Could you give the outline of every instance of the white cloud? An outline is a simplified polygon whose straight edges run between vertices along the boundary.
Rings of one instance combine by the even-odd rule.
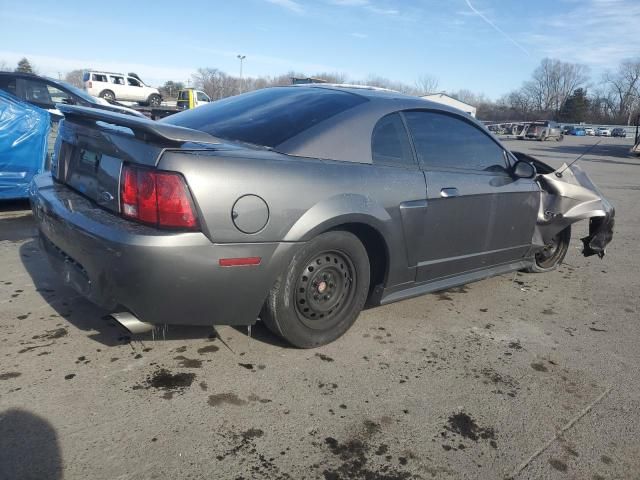
[[[277,5],[295,13],[302,13],[304,10],[302,6],[297,2],[293,0],[265,0],[268,2]]]
[[[386,8],[382,8],[373,4],[368,0],[329,0],[330,4],[343,7],[358,7],[363,8],[373,13],[383,15],[396,15],[400,12],[396,9]]]
[[[361,33],[354,32],[350,34],[352,37],[360,39],[364,39],[368,38],[368,35]]]
[[[531,49],[537,50],[541,55],[573,62],[584,63],[597,69],[614,68],[624,59],[639,56],[638,39],[640,16],[640,3],[636,0],[584,0],[574,5],[565,13],[555,15],[551,18],[542,18],[535,22],[533,30],[524,36]]]

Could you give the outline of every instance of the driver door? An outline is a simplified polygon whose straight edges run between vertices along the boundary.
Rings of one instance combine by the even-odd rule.
[[[538,210],[539,190],[534,180],[515,178],[510,173],[510,161],[503,147],[487,132],[463,116],[447,112],[422,110],[403,112],[427,183],[426,235],[421,241],[416,282],[427,282],[510,263],[523,258],[530,248]]]

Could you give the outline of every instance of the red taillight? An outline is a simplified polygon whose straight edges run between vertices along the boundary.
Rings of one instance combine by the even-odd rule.
[[[189,193],[183,178],[180,174],[171,172],[162,172],[125,165],[122,170],[121,179],[121,212],[124,217],[161,227],[188,229],[196,229],[198,224]]]

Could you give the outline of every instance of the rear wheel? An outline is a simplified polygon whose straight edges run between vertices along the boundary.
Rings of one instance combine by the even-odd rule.
[[[108,90],[104,90],[98,95],[102,98],[110,102],[113,101],[115,101],[115,95],[112,91]]]
[[[539,273],[551,271],[561,264],[565,257],[569,247],[571,235],[571,228],[569,226],[554,236],[546,246],[542,250],[535,254],[535,261],[528,269],[529,272]]]
[[[148,98],[147,104],[153,107],[155,107],[160,106],[161,102],[161,98],[160,95],[156,94],[151,94]]]
[[[370,278],[370,266],[366,250],[357,237],[349,232],[333,231],[322,234],[310,241],[291,261],[287,269],[278,279],[268,296],[261,317],[270,330],[284,338],[296,347],[309,348],[320,346],[331,342],[343,335],[355,321],[366,301]]]

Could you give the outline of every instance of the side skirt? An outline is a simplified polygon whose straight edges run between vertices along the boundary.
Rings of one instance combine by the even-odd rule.
[[[459,286],[509,272],[524,269],[530,265],[532,260],[528,259],[524,259],[517,262],[493,266],[489,268],[465,273],[463,274],[418,284],[414,284],[399,291],[383,294],[379,305],[384,305],[398,301],[426,294]]]

